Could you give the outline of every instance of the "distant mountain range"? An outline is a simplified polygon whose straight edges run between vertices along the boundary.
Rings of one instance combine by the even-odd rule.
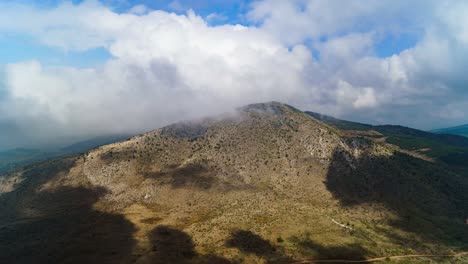
[[[454,127],[445,128],[433,130],[430,132],[441,134],[449,134],[458,135],[466,137],[468,137],[468,124],[463,125]]]
[[[82,153],[97,147],[119,141],[130,137],[130,135],[111,135],[109,136],[100,136],[87,140],[78,142],[68,146],[61,148],[49,150],[36,149],[20,148],[4,151],[0,151],[0,173],[4,173],[10,170],[33,163],[53,158]]]

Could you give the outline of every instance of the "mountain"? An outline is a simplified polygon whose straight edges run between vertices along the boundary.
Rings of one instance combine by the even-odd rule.
[[[439,134],[447,134],[458,135],[466,137],[468,137],[468,124],[463,125],[454,127],[440,129],[432,130],[431,132]]]
[[[0,174],[5,173],[16,168],[37,162],[53,158],[85,152],[96,147],[119,141],[131,137],[128,135],[111,135],[107,136],[96,137],[85,141],[78,142],[68,146],[61,148],[49,150],[19,148],[0,152]]]
[[[342,120],[332,117],[312,112],[305,112],[315,118],[328,124],[352,134],[363,136],[371,139],[383,141],[398,147],[402,150],[410,151],[413,155],[422,155],[442,161],[451,166],[456,166],[464,169],[468,169],[468,138],[457,135],[442,134],[438,134],[401,126],[389,125],[379,125],[375,126]]]
[[[385,142],[371,139],[380,132],[352,133],[332,126],[288,105],[273,102],[242,107],[234,114],[227,114],[205,119],[178,123],[118,142],[103,146],[79,155],[51,160],[28,166],[0,178],[0,263],[272,263],[292,263],[308,259],[357,259],[406,254],[450,254],[468,249],[468,228],[464,223],[468,210],[468,177],[440,162],[419,157]],[[412,258],[410,263],[427,263],[427,259]],[[466,257],[459,256],[458,261],[468,261]],[[439,261],[451,264],[451,258]]]

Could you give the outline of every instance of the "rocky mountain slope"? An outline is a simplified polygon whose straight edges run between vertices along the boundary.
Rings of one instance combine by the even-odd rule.
[[[79,156],[48,161],[0,177],[0,262],[32,263],[288,263],[307,258],[335,258],[354,259],[410,253],[448,253],[466,249],[468,245],[468,229],[464,222],[468,214],[467,177],[454,172],[444,164],[408,155],[386,145],[362,137],[349,135],[289,106],[278,103],[247,105],[235,113],[197,121],[179,123],[116,143],[100,147]]]

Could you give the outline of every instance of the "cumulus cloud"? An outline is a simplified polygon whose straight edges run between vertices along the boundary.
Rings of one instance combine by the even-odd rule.
[[[249,20],[260,23],[262,28],[272,34],[285,43],[290,44],[299,43],[308,39],[319,39],[325,37],[335,36],[350,32],[370,32],[375,31],[400,32],[417,28],[431,19],[428,15],[432,12],[435,2],[434,0],[397,1],[390,0],[370,1],[351,1],[331,0],[327,1],[313,0],[293,0],[289,1],[275,0],[262,0],[253,3],[253,8],[246,14]]]
[[[353,1],[343,9],[341,1],[295,0],[291,1],[264,0],[253,3],[246,16],[254,25],[229,25],[210,26],[209,21],[190,10],[182,15],[135,6],[125,13],[116,13],[96,1],[86,1],[80,4],[64,3],[54,8],[42,9],[16,4],[0,4],[0,34],[11,32],[30,36],[43,45],[66,50],[83,51],[96,48],[105,48],[113,57],[101,65],[89,68],[77,68],[70,66],[51,66],[35,60],[5,65],[0,76],[0,126],[16,127],[0,136],[0,147],[24,145],[54,143],[60,144],[87,137],[113,133],[138,133],[173,122],[218,113],[248,103],[276,100],[292,104],[303,109],[316,111],[364,121],[399,123],[424,128],[432,126],[440,119],[440,123],[462,122],[468,100],[467,77],[463,70],[468,67],[467,23],[455,23],[468,15],[468,6],[461,1],[450,5],[441,1]],[[384,36],[415,30],[421,37],[415,46],[386,58],[376,57],[375,46]],[[421,118],[429,113],[434,119]],[[419,7],[417,11],[407,11]]]
[[[229,19],[228,18],[228,17],[222,14],[216,13],[211,13],[205,17],[205,20],[209,23],[223,22]]]
[[[64,5],[48,12],[59,15],[73,7],[70,17],[76,16],[78,21],[83,21],[80,16],[92,9],[96,18],[106,16],[105,26],[98,24],[88,30],[95,32],[89,36],[96,39],[83,43],[67,43],[69,38],[59,39],[56,31],[48,31],[47,27],[31,31],[31,35],[40,32],[45,43],[71,49],[78,49],[105,46],[114,57],[98,68],[80,69],[69,67],[47,67],[36,61],[6,65],[4,83],[6,95],[2,100],[2,119],[15,121],[25,128],[39,118],[43,120],[38,129],[28,130],[28,137],[40,142],[54,139],[57,133],[73,137],[125,132],[135,133],[151,129],[174,121],[207,115],[229,110],[242,104],[261,101],[290,99],[302,92],[304,71],[311,59],[307,49],[299,45],[291,49],[285,48],[258,29],[235,25],[209,27],[204,20],[190,11],[185,16],[158,11],[139,16],[129,14],[117,15],[93,2],[75,6]],[[83,28],[88,25],[65,24],[65,30]],[[52,17],[37,11],[44,20]],[[113,25],[112,31],[106,25]]]
[[[180,12],[187,10],[187,9],[182,3],[177,0],[175,0],[171,1],[168,5],[168,7],[172,10]]]
[[[136,5],[132,7],[128,10],[128,12],[133,14],[140,15],[144,14],[150,11],[151,10],[144,5],[140,4],[141,5]]]

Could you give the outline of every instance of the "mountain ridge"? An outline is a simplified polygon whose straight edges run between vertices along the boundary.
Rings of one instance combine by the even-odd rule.
[[[441,134],[450,134],[457,135],[461,136],[468,137],[468,124],[464,124],[466,125],[462,125],[453,127],[443,128],[439,129],[431,130],[431,132]]]

